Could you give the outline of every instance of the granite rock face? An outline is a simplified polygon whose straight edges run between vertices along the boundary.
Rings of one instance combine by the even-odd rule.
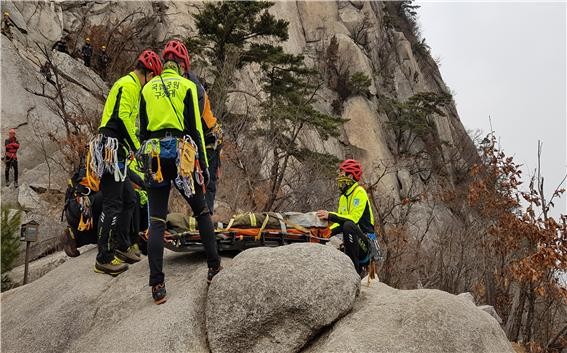
[[[514,353],[513,348],[495,319],[469,301],[451,294],[437,290],[422,289],[416,290],[397,290],[377,282],[369,287],[362,285],[361,294],[352,312],[338,322],[327,332],[314,341],[303,353],[380,352],[453,352]]]

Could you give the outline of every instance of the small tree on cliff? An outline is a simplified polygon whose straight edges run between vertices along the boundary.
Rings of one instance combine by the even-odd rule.
[[[282,193],[283,187],[294,182],[284,180],[291,164],[301,165],[305,171],[315,166],[326,166],[328,161],[334,161],[331,156],[302,149],[299,139],[306,130],[313,131],[324,139],[338,133],[339,118],[320,113],[313,107],[318,90],[321,85],[317,72],[306,67],[302,56],[286,54],[278,44],[288,39],[288,22],[276,18],[267,11],[274,4],[270,2],[220,2],[216,3],[206,3],[195,17],[199,34],[198,39],[192,38],[187,40],[189,52],[201,54],[210,64],[213,81],[208,90],[215,113],[225,124],[227,133],[233,138],[226,142],[234,146],[225,146],[228,158],[244,175],[252,208],[258,207],[266,210],[278,208],[282,201],[291,196]],[[259,63],[261,68],[260,76],[261,84],[259,92],[234,91],[236,71],[251,63]],[[246,109],[257,112],[257,117],[248,113],[240,114],[229,112],[226,103],[228,95],[236,92],[254,100],[252,104],[246,103]],[[267,173],[261,173],[257,158],[268,162]],[[257,145],[258,141],[265,143],[261,146]]]
[[[234,82],[232,81],[235,71],[252,62],[262,62],[270,55],[275,46],[268,44],[261,45],[249,42],[255,39],[260,40],[274,39],[281,42],[288,39],[288,21],[277,19],[267,11],[273,6],[273,2],[239,1],[227,1],[229,2],[206,3],[199,13],[195,15],[198,38],[189,38],[187,42],[190,53],[203,55],[212,66],[213,83],[209,92],[213,108],[219,117],[224,118],[225,104],[228,91],[233,87]]]
[[[284,53],[281,47],[272,49],[271,55],[265,59],[262,65],[262,75],[263,88],[268,98],[262,103],[261,119],[266,123],[263,127],[256,130],[256,135],[264,138],[270,142],[271,157],[269,178],[270,182],[269,193],[264,209],[268,210],[272,209],[277,199],[283,184],[287,169],[292,159],[303,163],[309,157],[317,159],[333,159],[328,154],[321,154],[301,148],[299,144],[299,138],[301,133],[308,129],[315,131],[324,141],[330,136],[338,136],[339,132],[338,127],[344,122],[341,118],[321,113],[314,108],[315,96],[322,83],[315,71],[306,67],[302,56],[298,56]]]

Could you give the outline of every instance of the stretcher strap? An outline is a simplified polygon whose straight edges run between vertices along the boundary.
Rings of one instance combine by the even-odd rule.
[[[167,224],[166,220],[158,217],[151,216],[150,219],[152,221],[161,222],[167,225]]]
[[[306,233],[310,233],[309,229],[306,228],[302,226],[289,221],[286,221],[285,219],[277,217],[279,219],[286,225],[299,230]],[[273,215],[267,215],[274,217]]]
[[[229,222],[225,230],[228,231],[232,226],[235,220],[233,217]]]
[[[267,214],[266,213],[265,218],[260,228],[256,237],[255,236],[255,240],[259,240],[261,237],[262,232],[265,228],[268,223],[269,219],[269,215]]]
[[[287,228],[285,223],[284,220],[283,215],[279,213],[276,213],[276,217],[278,218],[280,225],[280,227],[283,233],[285,233],[287,232]]]

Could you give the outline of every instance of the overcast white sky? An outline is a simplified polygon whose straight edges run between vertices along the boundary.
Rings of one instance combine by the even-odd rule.
[[[454,93],[460,118],[467,129],[481,129],[486,133],[490,132],[489,118],[505,152],[514,156],[515,161],[524,165],[523,170],[525,178],[532,175],[537,165],[537,140],[543,140],[542,168],[548,193],[555,189],[567,172],[567,113],[567,62],[566,55],[567,49],[566,2],[438,2],[420,1],[419,15],[422,34],[431,48],[433,57],[439,57],[441,61],[440,69],[444,80]],[[566,196],[556,204],[554,215],[567,212]]]

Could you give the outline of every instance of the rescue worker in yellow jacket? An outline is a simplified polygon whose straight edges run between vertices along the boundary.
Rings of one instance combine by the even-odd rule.
[[[89,154],[87,166],[100,181],[100,190],[103,196],[102,211],[98,225],[98,252],[95,265],[95,272],[117,275],[128,269],[126,262],[133,263],[141,260],[132,245],[129,236],[129,232],[132,216],[136,202],[136,195],[127,176],[127,165],[131,156],[140,146],[136,133],[136,122],[138,115],[140,95],[143,86],[155,76],[161,74],[162,64],[158,55],[150,50],[145,50],[139,56],[134,71],[116,81],[109,92],[103,112],[99,133],[89,145]]]
[[[221,269],[213,225],[209,209],[204,198],[206,184],[209,179],[207,157],[195,83],[183,77],[189,66],[188,52],[184,44],[176,40],[171,40],[166,45],[162,54],[164,69],[161,75],[154,78],[143,88],[140,109],[140,136],[143,141],[141,149],[145,157],[149,183],[148,190],[150,221],[148,240],[148,256],[150,271],[149,284],[152,288],[152,296],[156,304],[161,304],[167,301],[163,268],[164,234],[168,209],[169,194],[172,182],[190,206],[197,221],[198,227],[207,257],[208,271],[207,281],[210,283],[213,278]]]
[[[358,183],[362,176],[362,167],[360,163],[353,159],[347,159],[340,164],[339,169],[339,174],[337,178],[337,184],[341,194],[339,200],[338,212],[330,212],[323,210],[317,211],[317,216],[321,219],[333,222],[331,229],[333,235],[343,233],[344,251],[351,259],[357,272],[363,278],[365,271],[365,266],[369,261],[370,250],[369,235],[375,238],[374,231],[374,219],[372,209],[366,190]]]

